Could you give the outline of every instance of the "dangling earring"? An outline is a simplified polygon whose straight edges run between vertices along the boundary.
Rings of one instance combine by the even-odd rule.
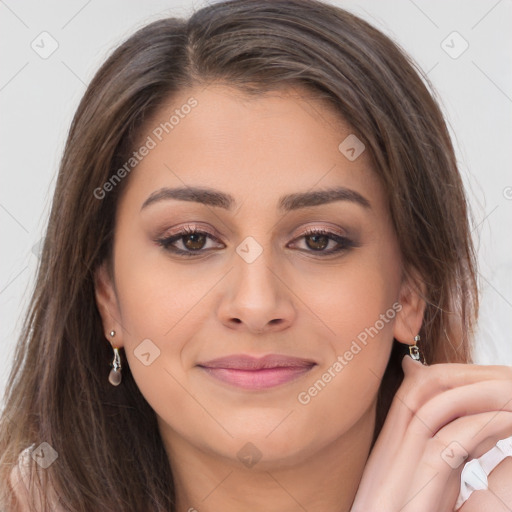
[[[112,368],[109,374],[108,381],[109,379],[110,384],[114,386],[118,386],[121,382],[122,378],[121,370],[122,370],[121,360],[119,354],[119,350],[117,347],[113,347],[114,353],[114,358],[111,364]],[[115,332],[113,329],[110,333],[110,335],[112,338],[115,336]]]
[[[415,360],[419,361],[424,365],[426,365],[425,361],[423,357],[417,344],[421,339],[419,335],[414,336],[414,345],[409,345],[409,347],[410,357]]]

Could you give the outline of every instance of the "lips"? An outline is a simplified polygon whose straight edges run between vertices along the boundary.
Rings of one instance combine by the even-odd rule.
[[[275,355],[271,354],[260,358],[244,355],[234,355],[222,358],[215,359],[210,361],[197,364],[200,366],[210,368],[219,368],[245,370],[256,370],[272,368],[302,368],[308,366],[312,366],[316,364],[314,361],[310,360],[286,356],[280,355]]]
[[[258,358],[246,355],[233,355],[204,362],[197,365],[202,368],[211,376],[226,383],[245,389],[264,389],[280,385],[295,379],[308,372],[317,364],[313,360],[273,354]]]

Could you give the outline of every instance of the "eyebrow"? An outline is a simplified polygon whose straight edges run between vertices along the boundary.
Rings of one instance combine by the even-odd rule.
[[[285,195],[280,197],[278,203],[278,207],[280,211],[286,212],[303,208],[321,205],[338,201],[347,201],[355,203],[367,209],[371,209],[371,205],[369,201],[359,193],[351,189],[344,187],[337,187],[327,189],[296,193]],[[146,199],[141,208],[141,211],[152,204],[166,200],[176,200],[196,202],[209,206],[222,208],[231,211],[237,203],[233,196],[217,190],[205,187],[198,187],[186,186],[188,187],[168,188],[162,188],[154,192]]]

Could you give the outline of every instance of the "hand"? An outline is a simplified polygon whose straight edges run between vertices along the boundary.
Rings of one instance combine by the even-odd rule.
[[[484,454],[500,440],[512,436],[512,367],[502,366],[485,366],[465,364],[439,364],[425,366],[406,355],[402,362],[404,381],[396,393],[384,425],[367,462],[351,511],[358,512],[453,512],[460,488],[460,476],[465,463]],[[512,503],[507,503],[508,507],[512,508]]]

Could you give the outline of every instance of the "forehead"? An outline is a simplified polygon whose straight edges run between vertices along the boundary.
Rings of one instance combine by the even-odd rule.
[[[382,190],[368,153],[350,127],[326,100],[321,100],[306,89],[294,87],[250,96],[233,87],[216,84],[190,88],[173,95],[143,126],[136,149],[145,145],[151,148],[137,165],[130,178],[134,186],[129,186],[128,195],[150,193],[162,186],[202,185],[228,191],[231,195],[250,201],[251,196],[270,205],[277,196],[286,192],[303,191],[342,185],[374,197],[374,202],[382,199]],[[347,148],[362,152],[353,159],[354,153],[346,153]]]

